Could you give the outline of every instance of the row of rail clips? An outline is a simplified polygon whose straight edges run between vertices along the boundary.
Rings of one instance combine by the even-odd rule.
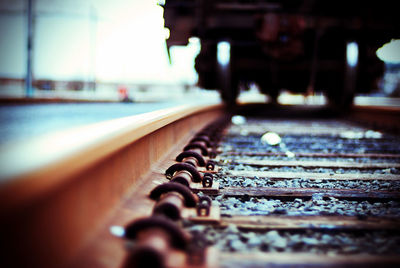
[[[228,121],[224,118],[215,121],[196,134],[192,140],[184,147],[182,152],[175,159],[176,163],[171,166],[166,170],[165,175],[169,182],[158,185],[149,193],[149,198],[155,201],[152,216],[136,220],[125,227],[122,235],[127,241],[127,247],[129,255],[123,267],[209,267],[211,261],[208,257],[206,243],[202,243],[202,237],[192,237],[182,228],[183,220],[205,223],[217,223],[220,219],[220,211],[218,206],[213,206],[211,198],[207,195],[214,195],[218,193],[219,185],[214,180],[214,174],[219,170],[213,160],[217,154],[216,149],[220,141],[222,132]]]

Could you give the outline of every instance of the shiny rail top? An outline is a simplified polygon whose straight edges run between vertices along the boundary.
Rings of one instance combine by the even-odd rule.
[[[93,124],[53,133],[35,138],[22,143],[7,144],[0,148],[0,180],[4,188],[12,180],[22,180],[27,187],[29,183],[35,183],[34,179],[41,178],[45,180],[44,176],[49,178],[47,182],[42,185],[53,185],[58,183],[63,179],[76,173],[93,163],[152,132],[169,124],[190,115],[204,110],[207,106],[203,105],[196,106],[190,105],[182,105],[177,107],[169,108],[143,114],[126,117]],[[212,106],[212,108],[221,107],[218,105]],[[69,169],[61,169],[67,165]],[[51,179],[50,178],[58,177],[58,180]]]

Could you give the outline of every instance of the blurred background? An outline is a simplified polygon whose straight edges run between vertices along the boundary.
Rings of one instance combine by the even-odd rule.
[[[196,86],[197,76],[194,67],[194,60],[199,50],[199,41],[194,37],[187,46],[173,47],[168,54],[165,41],[170,33],[164,27],[163,8],[154,0],[0,0],[0,145],[74,127],[97,122],[175,106],[188,102],[195,103],[219,102],[219,94],[213,90],[204,92]]]
[[[188,91],[196,91],[197,74],[194,69],[194,59],[199,51],[199,41],[194,37],[187,46],[171,48],[170,59],[166,48],[165,40],[169,35],[168,29],[164,28],[163,9],[155,0],[30,0],[0,0],[0,83],[0,98],[28,97],[41,98],[65,98],[118,101],[122,99],[134,101],[153,101],[173,97],[178,98]],[[29,27],[31,27],[31,59],[32,89],[28,89],[25,80],[28,70],[28,41]],[[28,21],[29,2],[32,3],[32,15],[31,22]]]
[[[195,69],[195,59],[200,54],[198,68],[203,68],[203,78],[208,79],[207,67],[209,51],[207,47],[201,48],[202,41],[193,34],[186,39],[184,19],[195,20],[193,16],[197,11],[189,5],[195,2],[144,0],[0,0],[0,143],[11,140],[95,122],[174,106],[185,103],[220,103],[220,94],[215,90],[204,90],[199,82],[199,75]],[[382,40],[380,49],[374,52],[384,64],[385,71],[371,91],[356,96],[354,104],[376,104],[376,98],[385,98],[383,104],[396,106],[400,103],[396,97],[400,97],[400,40],[388,42]],[[323,105],[327,103],[324,93],[295,92],[288,88],[281,88],[276,100],[281,104],[302,104]],[[249,83],[240,88],[239,101],[250,101],[263,102],[268,101],[268,95],[259,94],[260,88],[257,83]],[[170,2],[170,30],[165,25],[165,9]],[[218,45],[222,52],[229,52],[229,43],[221,41]],[[229,55],[218,54],[218,61],[229,60]],[[166,39],[171,43],[185,43],[167,48]],[[280,42],[285,42],[288,36],[282,36]],[[234,26],[234,21],[224,21]],[[340,6],[339,10],[346,10],[345,6]],[[274,8],[274,2],[267,7]],[[49,102],[55,105],[42,105]],[[174,30],[176,35],[170,39]],[[272,18],[267,15],[264,20]],[[370,96],[376,97],[371,101]]]
[[[195,98],[218,99],[218,94],[213,91],[202,91],[196,85],[198,76],[194,68],[194,61],[200,50],[200,40],[192,36],[186,46],[173,46],[168,54],[165,42],[170,36],[169,28],[164,28],[163,9],[160,5],[166,1],[143,0],[0,0],[0,86],[0,98],[57,98],[110,101],[134,101],[138,102],[155,101],[184,97],[188,93],[194,94]],[[377,55],[385,62],[385,73],[372,95],[400,97],[400,41],[393,41],[390,45],[386,45]],[[257,85],[252,85],[242,98],[263,100],[266,98],[258,95]],[[25,82],[29,71],[31,75],[31,86]],[[31,33],[31,52],[29,52],[28,38]],[[287,97],[284,93],[281,102],[287,101]],[[300,95],[294,101],[304,101]]]

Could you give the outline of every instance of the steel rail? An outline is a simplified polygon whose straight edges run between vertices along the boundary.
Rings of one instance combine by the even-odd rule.
[[[366,254],[357,254],[340,256],[330,256],[325,254],[295,253],[263,253],[265,252],[257,254],[251,253],[220,253],[220,259],[224,260],[229,263],[237,265],[249,260],[253,261],[258,267],[264,265],[290,267],[290,266],[309,267],[360,267],[365,266],[366,262],[371,267],[395,267],[398,263],[398,256],[394,255],[390,256],[373,256]]]
[[[324,158],[372,158],[370,159],[379,158],[396,159],[400,158],[400,154],[394,154],[362,153],[358,153],[360,154],[354,153],[312,153],[297,152],[293,153],[296,157],[314,157],[319,158],[317,157]],[[286,156],[287,158],[287,153],[283,152],[261,152],[243,151],[239,152],[229,151],[227,152],[223,152],[226,155],[249,156]],[[221,149],[220,152],[222,153]]]
[[[367,199],[369,200],[400,199],[400,193],[396,191],[366,191],[362,189],[354,189],[308,188],[284,188],[262,187],[223,187],[225,188],[220,190],[220,194],[223,194],[225,196],[232,196],[237,197],[244,196],[265,197],[284,198],[288,199],[301,198],[312,198],[312,194],[321,194],[322,196],[329,197],[339,198],[351,200],[357,200]]]
[[[244,230],[270,230],[274,229],[285,230],[283,229],[290,230],[310,229],[317,230],[328,230],[332,231],[337,230],[397,230],[400,228],[398,219],[390,218],[385,219],[374,217],[364,219],[360,219],[356,217],[346,216],[297,216],[297,217],[281,215],[254,215],[248,216],[232,215],[234,216],[222,218],[220,226],[227,226],[230,224],[234,224]]]
[[[288,160],[283,162],[279,160],[261,160],[248,158],[243,158],[235,160],[231,161],[234,163],[245,165],[261,167],[291,167],[314,168],[331,168],[354,169],[379,169],[396,168],[400,168],[400,163],[362,163],[346,162],[324,161],[300,161]]]
[[[358,105],[354,107],[350,116],[351,119],[356,120],[362,123],[367,123],[376,127],[385,128],[392,131],[399,133],[400,123],[400,108],[397,106],[391,107],[393,106],[364,106]]]
[[[27,264],[31,267],[58,267],[74,258],[82,247],[91,237],[125,195],[138,185],[143,175],[151,171],[151,166],[162,158],[181,140],[187,140],[197,131],[224,113],[224,106],[219,105],[185,105],[144,114],[103,122],[48,135],[19,144],[10,144],[0,148],[0,206],[1,248],[5,249],[3,262],[14,267]]]
[[[385,180],[389,181],[400,180],[400,175],[392,174],[366,174],[362,173],[358,174],[348,174],[326,173],[304,172],[296,172],[298,173],[290,172],[262,171],[248,171],[234,170],[227,173],[229,175],[237,177],[247,177],[268,178],[274,180],[297,179],[302,178],[306,178],[310,180],[367,180]]]

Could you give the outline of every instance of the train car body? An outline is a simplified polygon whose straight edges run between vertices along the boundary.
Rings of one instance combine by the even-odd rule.
[[[274,100],[282,88],[294,92],[307,92],[322,91],[326,93],[331,104],[340,107],[345,107],[352,103],[355,92],[367,92],[377,88],[376,84],[384,69],[384,63],[377,58],[376,50],[385,43],[399,36],[399,24],[392,1],[326,1],[304,0],[283,1],[247,0],[167,0],[164,5],[165,27],[170,28],[170,36],[167,42],[168,48],[175,45],[186,45],[190,37],[199,37],[201,44],[201,50],[196,59],[195,66],[199,76],[198,85],[206,89],[219,89],[221,96],[227,103],[234,103],[240,88],[245,88],[250,81],[258,84],[261,92],[270,95]],[[228,53],[222,62],[219,58],[221,53]]]

